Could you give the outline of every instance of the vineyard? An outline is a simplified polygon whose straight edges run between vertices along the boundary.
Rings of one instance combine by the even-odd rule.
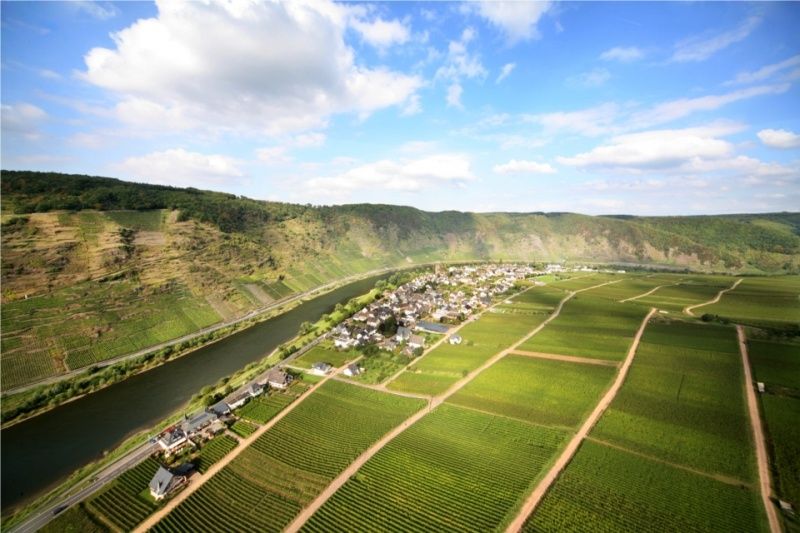
[[[769,278],[746,278],[734,289],[724,294],[718,303],[700,308],[701,312],[715,314],[748,324],[771,326],[779,326],[783,324],[800,324],[800,308],[797,304],[800,287],[800,279],[796,276]]]
[[[652,294],[634,301],[632,303],[648,307],[655,307],[673,313],[681,313],[685,307],[711,300],[721,290],[729,287],[734,282],[734,278],[729,278],[693,280],[688,279],[680,284],[661,288]],[[698,310],[702,313],[707,312],[707,308],[703,307]]]
[[[377,392],[335,381],[329,381],[251,445],[158,524],[153,531],[241,531],[245,530],[274,531],[283,528],[299,510],[321,491],[324,487],[374,441],[423,406],[424,402]]]
[[[573,291],[585,289],[589,287],[610,281],[616,281],[624,276],[605,273],[591,273],[587,274],[581,273],[576,273],[569,278],[553,281],[550,285],[557,288],[569,291]]]
[[[558,426],[576,426],[594,406],[604,389],[608,387],[615,374],[615,369],[611,367],[579,364],[514,355],[508,355],[478,376],[465,387],[448,399],[449,403],[481,409],[535,423]]]
[[[565,439],[563,432],[450,406],[443,405],[396,438],[379,452],[317,511],[302,530],[312,532],[341,531],[489,531],[500,529],[509,519]]]
[[[766,525],[756,492],[747,488],[728,484],[590,441],[586,441],[523,528],[527,532],[585,531],[590,523],[592,532],[638,531],[709,532],[713,531],[750,532],[766,531]]]
[[[86,503],[86,509],[104,522],[109,523],[120,530],[129,531],[153,512],[156,506],[149,498],[147,491],[149,482],[159,467],[159,463],[154,458],[148,458],[143,462],[119,476],[119,478],[109,484],[103,491],[92,497]]]
[[[644,276],[633,274],[624,277],[620,282],[599,287],[591,290],[591,296],[608,299],[614,301],[618,301],[638,296],[647,292],[659,286],[677,282],[682,278],[674,275],[664,274],[649,276]]]
[[[240,437],[245,438],[255,432],[258,428],[258,426],[245,420],[238,420],[229,428],[232,432]]]
[[[242,417],[250,420],[259,424],[263,424],[269,421],[287,406],[294,401],[295,397],[287,393],[279,392],[251,399],[247,404],[238,410],[238,414]]]
[[[644,307],[610,301],[592,296],[589,292],[577,295],[565,303],[558,317],[539,333],[521,345],[521,350],[604,359],[623,360],[633,338],[648,310]]]
[[[592,435],[626,448],[708,472],[719,473],[749,482],[755,479],[754,459],[748,419],[743,398],[742,369],[733,328],[695,323],[657,321],[648,326],[626,381],[608,410],[600,420]]]
[[[753,366],[754,379],[764,382],[769,385],[775,385],[800,391],[800,344],[794,343],[750,339],[748,343],[751,362]]]
[[[238,441],[234,438],[227,435],[220,435],[203,445],[194,462],[198,471],[205,473],[212,465],[220,460],[238,445]]]

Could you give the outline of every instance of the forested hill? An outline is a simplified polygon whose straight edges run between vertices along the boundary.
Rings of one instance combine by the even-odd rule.
[[[797,272],[800,268],[800,214],[787,214],[685,217],[596,217],[567,213],[498,213],[426,212],[411,208],[385,205],[317,207],[258,201],[222,193],[130,183],[113,179],[45,173],[3,171],[0,180],[2,187],[2,389],[18,386],[152,346],[239,316],[287,296],[332,281],[371,270],[445,260],[502,260],[646,263],[701,270],[747,272]]]

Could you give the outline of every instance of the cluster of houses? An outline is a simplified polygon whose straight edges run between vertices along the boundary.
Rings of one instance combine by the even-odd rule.
[[[377,343],[383,350],[394,351],[398,350],[409,356],[419,349],[424,348],[423,332],[446,334],[449,329],[448,324],[456,324],[490,304],[494,296],[507,292],[517,281],[541,273],[526,265],[481,265],[452,267],[421,276],[401,286],[381,299],[364,308],[332,330],[334,347],[343,350]],[[393,318],[398,328],[388,335],[381,327]],[[447,340],[453,344],[460,344],[461,336],[454,335]]]

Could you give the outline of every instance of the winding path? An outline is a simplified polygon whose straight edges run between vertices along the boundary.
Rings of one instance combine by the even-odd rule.
[[[690,306],[688,306],[682,311],[686,314],[690,316],[695,316],[692,311],[693,309],[717,303],[721,298],[723,294],[736,288],[743,280],[743,278],[738,278],[731,287],[721,290],[713,299],[703,303],[697,304]]]
[[[676,282],[678,283],[673,283],[660,285],[642,294],[635,296],[627,298],[628,299],[619,300],[619,303],[623,303],[631,301],[648,296],[654,293],[661,288],[671,286],[678,285],[682,282]]]
[[[741,325],[737,325],[737,334],[743,365],[748,408],[755,443],[758,468],[760,492],[767,515],[771,533],[781,533],[781,527],[775,506],[770,499],[772,493],[768,458],[766,449],[765,438],[757,400],[755,393],[744,329]]]
[[[596,406],[579,430],[573,437],[555,463],[535,488],[523,505],[519,513],[506,529],[506,533],[515,533],[521,530],[529,515],[534,511],[563,469],[567,466],[585,438],[614,398],[624,381],[632,362],[647,323],[657,310],[652,308],[642,322],[635,336],[624,361],[614,382]]]

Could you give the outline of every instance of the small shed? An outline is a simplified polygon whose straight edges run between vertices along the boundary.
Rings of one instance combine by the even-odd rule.
[[[458,345],[462,343],[462,337],[458,334],[454,334],[450,336],[448,340],[449,344],[454,345]]]

